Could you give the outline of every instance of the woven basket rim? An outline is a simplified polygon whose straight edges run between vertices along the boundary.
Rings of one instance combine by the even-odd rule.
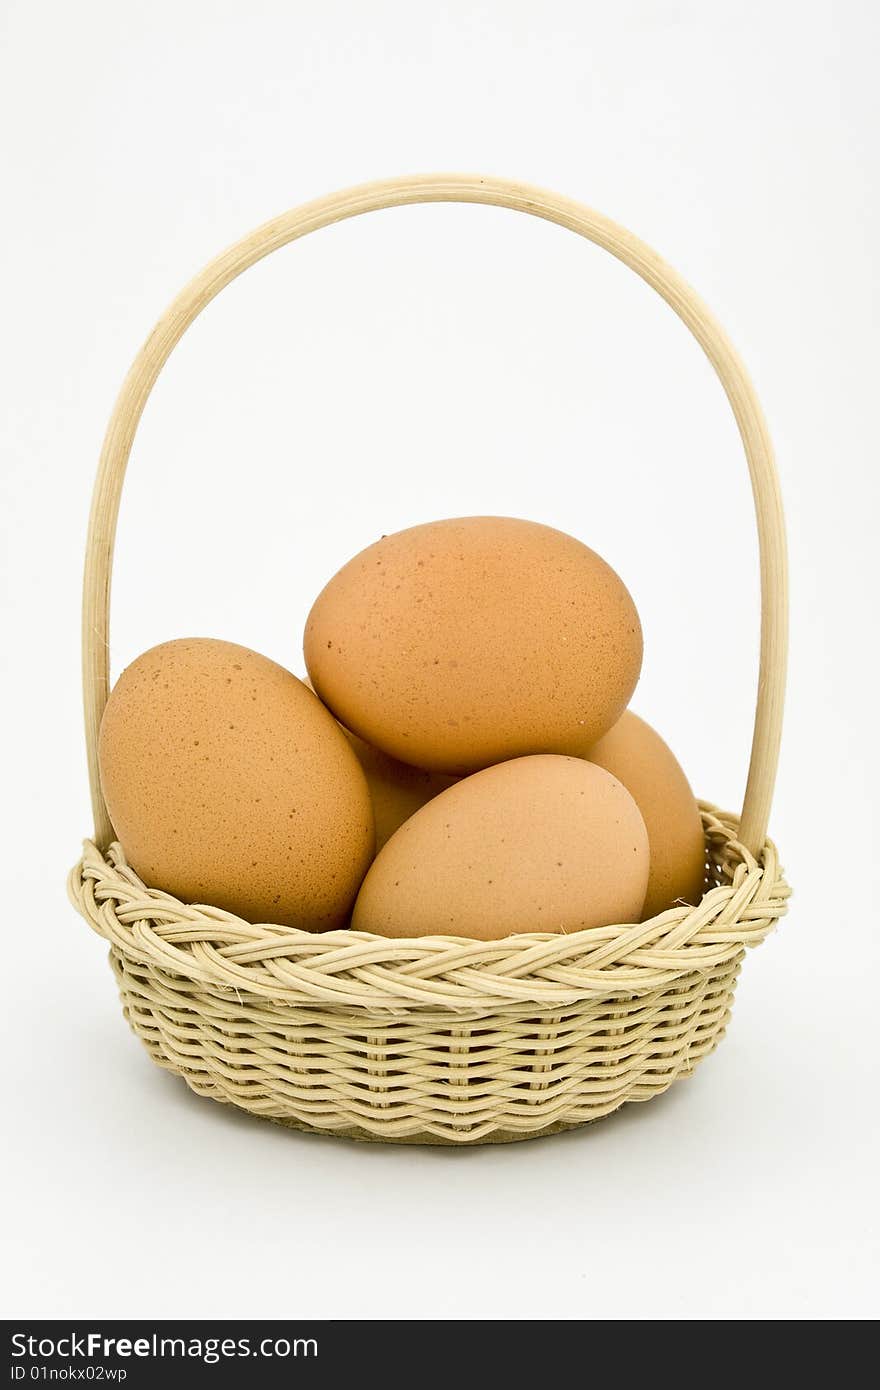
[[[638,996],[694,972],[711,970],[763,939],[784,913],[790,890],[781,873],[775,846],[768,839],[757,860],[738,840],[739,818],[701,801],[708,856],[718,866],[719,886],[709,890],[696,907],[680,905],[644,922],[588,928],[570,933],[523,933],[492,942],[445,935],[414,938],[388,938],[347,929],[318,933],[270,924],[252,924],[216,907],[185,904],[163,891],[146,887],[127,863],[118,843],[103,854],[91,840],[85,841],[83,857],[71,872],[68,888],[74,905],[98,933],[130,958],[198,985],[284,1004],[340,1005],[377,1009],[424,1007],[470,1009],[522,1002],[558,1007],[589,997]]]

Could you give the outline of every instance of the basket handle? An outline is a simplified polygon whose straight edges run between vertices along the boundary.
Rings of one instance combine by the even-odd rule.
[[[508,180],[464,174],[409,176],[358,186],[300,206],[263,225],[215,258],[177,296],[141,348],[122,386],[107,429],[93,492],[85,560],[82,643],[86,742],[96,842],[104,848],[114,836],[101,791],[97,758],[98,729],[109,692],[109,609],[113,550],[122,486],[137,425],[161,369],[184,332],[209,302],[238,275],[278,248],[318,229],[368,212],[408,204],[455,202],[494,205],[536,216],[572,230],[605,249],[637,273],[666,300],[694,335],[721,380],[739,427],[751,477],[759,539],[761,587],[761,640],[757,702],[750,764],[741,822],[741,841],[756,855],[764,844],[779,754],[787,657],[787,574],[785,537],[780,492],[766,423],[744,366],[721,328],[690,286],[643,242],[599,213],[555,193]]]

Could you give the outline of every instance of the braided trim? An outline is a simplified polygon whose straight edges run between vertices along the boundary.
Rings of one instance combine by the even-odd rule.
[[[785,912],[790,890],[780,870],[776,848],[769,839],[757,859],[737,840],[738,818],[701,802],[711,886],[697,907],[677,906],[643,923],[592,928],[568,934],[528,933],[488,942],[445,936],[397,940],[344,929],[320,934],[269,924],[251,924],[216,907],[186,904],[159,890],[146,887],[127,863],[118,842],[104,854],[89,840],[67,883],[71,900],[94,930],[130,959],[209,988],[290,1005],[327,1005],[396,1011],[406,1008],[472,1010],[520,1002],[551,1008],[593,998],[640,995],[669,986],[689,971],[713,972],[765,938]]]

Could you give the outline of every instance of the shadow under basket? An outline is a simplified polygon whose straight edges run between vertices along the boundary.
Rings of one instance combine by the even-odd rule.
[[[786,551],[781,502],[767,425],[742,362],[708,309],[682,278],[644,243],[592,209],[531,185],[464,173],[404,177],[345,190],[281,215],[222,253],[186,286],[153,330],[128,372],[107,429],[93,495],[85,562],[82,633],[86,742],[95,830],[70,880],[71,895],[82,916],[107,940],[127,1019],[156,1063],[182,1076],[195,1092],[293,1127],[369,1140],[457,1144],[516,1140],[580,1125],[661,1093],[714,1049],[725,1031],[744,950],[760,942],[784,912],[789,892],[767,832],[780,743],[787,649]],[[761,571],[761,631],[758,691],[749,775],[740,819],[703,806],[707,856],[706,892],[699,905],[675,907],[645,923],[588,929],[563,935],[525,934],[488,942],[445,937],[394,940],[346,930],[316,935],[275,925],[252,925],[215,908],[187,905],[142,883],[125,862],[102,797],[97,754],[99,727],[109,691],[109,599],[117,517],[128,458],[143,408],[167,359],[189,325],[224,287],[267,254],[323,227],[381,209],[435,202],[485,204],[539,218],[576,233],[624,262],[668,302],[705,352],[723,385],[743,441],[755,503]],[[683,689],[688,671],[679,660],[673,677]],[[725,651],[718,651],[719,679],[725,678]]]
[[[83,916],[107,941],[127,1020],[156,1063],[178,1074],[198,1093],[284,1124],[363,1139],[431,1143],[505,1142],[580,1125],[607,1115],[627,1101],[645,1101],[661,1093],[714,1049],[725,1032],[744,949],[761,941],[785,910],[788,893],[771,842],[757,861],[737,840],[738,820],[704,806],[708,885],[700,906],[674,908],[642,924],[589,929],[567,935],[527,934],[491,943],[446,937],[394,940],[346,930],[318,935],[270,925],[252,925],[214,908],[188,906],[141,883],[115,844],[104,857],[90,841],[69,882],[72,899]]]

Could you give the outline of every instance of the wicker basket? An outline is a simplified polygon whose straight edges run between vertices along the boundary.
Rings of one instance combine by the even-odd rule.
[[[86,920],[107,940],[127,1019],[156,1063],[181,1075],[194,1091],[293,1127],[372,1140],[459,1144],[527,1138],[593,1121],[629,1101],[648,1100],[691,1071],[724,1035],[744,949],[761,941],[784,912],[789,891],[766,831],[778,755],[785,675],[787,614],[785,544],[779,490],[766,426],[744,368],[718,325],[690,288],[644,244],[596,212],[540,189],[481,176],[420,176],[364,186],[301,207],[265,225],[213,261],[178,297],[147,340],[122,387],[107,433],[95,486],[86,557],[83,621],[85,729],[96,831],[70,878],[71,898]],[[189,324],[221,289],[270,251],[322,227],[372,210],[435,201],[484,203],[521,211],[567,227],[612,252],[662,295],[696,336],[722,381],[740,429],[753,485],[760,544],[762,607],[760,673],[751,763],[741,820],[704,803],[707,890],[698,907],[675,907],[646,922],[590,929],[566,935],[524,934],[491,943],[450,937],[388,939],[345,930],[318,935],[270,924],[252,925],[213,907],[187,905],[138,879],[115,842],[97,776],[97,735],[109,688],[109,587],[116,522],[125,469],[141,412],[163,365]]]

